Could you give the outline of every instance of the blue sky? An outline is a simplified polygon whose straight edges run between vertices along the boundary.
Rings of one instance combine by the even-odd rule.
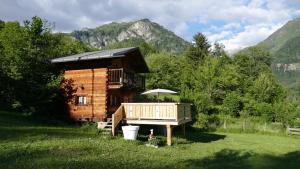
[[[300,0],[90,0],[86,1],[82,0],[0,0],[0,19],[6,21],[13,20],[22,21],[36,15],[41,17],[55,24],[55,31],[62,32],[67,32],[88,27],[93,27],[112,22],[132,21],[143,18],[148,18],[171,30],[186,40],[191,41],[194,34],[198,32],[204,33],[208,38],[211,43],[218,42],[224,44],[227,51],[233,52],[245,47],[255,44],[264,39],[291,19],[300,17]]]

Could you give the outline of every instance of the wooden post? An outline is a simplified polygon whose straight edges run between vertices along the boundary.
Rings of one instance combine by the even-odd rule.
[[[171,125],[167,125],[167,145],[170,146],[171,146],[172,142],[171,144],[172,129]]]
[[[115,136],[116,133],[114,132],[116,131],[115,126],[115,117],[113,113],[112,116],[112,136]]]
[[[183,124],[182,127],[183,134],[185,137],[186,133],[185,128],[185,124]]]

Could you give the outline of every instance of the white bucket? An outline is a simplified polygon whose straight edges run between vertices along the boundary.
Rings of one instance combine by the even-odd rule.
[[[125,141],[126,140],[136,140],[139,128],[139,126],[122,126],[122,129]]]

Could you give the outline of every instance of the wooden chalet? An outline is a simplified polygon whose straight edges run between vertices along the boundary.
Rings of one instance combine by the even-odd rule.
[[[133,97],[137,94],[145,89],[145,77],[142,75],[149,72],[149,70],[143,56],[138,47],[126,48],[89,52],[58,58],[54,59],[50,61],[63,69],[65,82],[62,86],[70,98],[67,104],[70,117],[75,120],[80,121],[92,121],[99,122],[97,126],[104,127],[109,126],[114,136],[117,128],[121,121],[125,121],[128,124],[141,124],[166,125],[169,140],[168,144],[171,144],[171,130],[172,126],[181,125],[191,120],[190,108],[190,104],[176,103],[133,103]]]

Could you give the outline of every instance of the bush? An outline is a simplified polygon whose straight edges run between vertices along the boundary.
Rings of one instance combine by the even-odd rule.
[[[211,130],[213,131],[217,129],[220,124],[220,119],[217,115],[211,114],[213,115],[208,115],[203,113],[199,113],[196,117],[196,123],[195,121],[194,125],[201,129],[205,131]]]

